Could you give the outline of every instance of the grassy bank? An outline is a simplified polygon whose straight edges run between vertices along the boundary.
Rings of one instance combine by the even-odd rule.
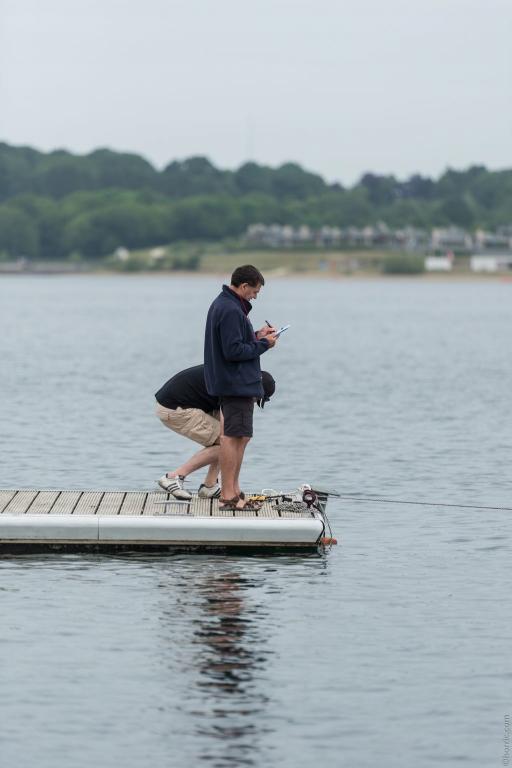
[[[122,271],[147,270],[184,270],[205,273],[228,273],[241,264],[253,263],[265,273],[282,274],[319,274],[345,276],[357,275],[404,274],[422,273],[423,269],[423,257],[415,254],[408,254],[396,251],[372,250],[283,249],[243,248],[233,244],[198,244],[182,243],[155,249],[132,251],[125,262],[109,258],[108,263],[114,268]],[[469,273],[469,258],[457,258],[453,274]]]
[[[44,273],[65,274],[110,272],[131,273],[162,273],[184,272],[192,274],[230,274],[236,266],[248,263],[256,264],[264,274],[285,275],[312,274],[329,277],[369,276],[412,275],[437,279],[460,277],[487,279],[505,275],[474,273],[470,271],[468,257],[456,257],[452,273],[423,273],[423,257],[394,251],[360,250],[290,249],[248,249],[233,243],[211,244],[185,242],[148,249],[128,251],[122,250],[106,259],[90,260],[76,259],[72,260],[0,262],[0,273]]]

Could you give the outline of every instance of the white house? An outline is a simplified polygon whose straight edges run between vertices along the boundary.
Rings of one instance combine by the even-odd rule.
[[[452,226],[445,228],[433,228],[431,235],[431,246],[432,250],[469,251],[472,247],[472,238],[464,229]]]
[[[497,233],[488,232],[479,228],[475,234],[475,245],[477,250],[481,252],[490,251],[497,251],[512,250],[512,238],[510,235]]]
[[[424,266],[426,271],[431,272],[437,271],[438,272],[448,272],[452,270],[453,264],[453,257],[451,256],[437,257],[439,256],[429,256],[425,258]]]
[[[492,273],[512,271],[512,254],[498,254],[494,255],[484,254],[475,254],[470,259],[470,269],[474,272],[483,272]]]
[[[122,246],[119,246],[114,252],[114,256],[117,260],[121,262],[127,262],[130,256],[130,253],[128,249]]]

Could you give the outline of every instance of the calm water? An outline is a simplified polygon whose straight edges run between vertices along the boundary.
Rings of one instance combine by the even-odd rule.
[[[0,756],[2,764],[33,768],[175,766],[332,766],[404,768],[463,763],[480,767],[502,765],[505,715],[512,710],[510,559],[512,512],[346,501],[330,502],[331,521],[341,544],[326,557],[255,558],[196,556],[160,558],[51,556],[0,559]],[[253,309],[254,324],[291,322],[292,328],[261,361],[277,380],[276,398],[256,419],[256,435],[245,460],[243,487],[290,488],[307,479],[350,493],[383,495],[391,498],[512,507],[510,382],[511,376],[512,284],[492,282],[336,281],[269,280]],[[190,453],[193,445],[162,428],[153,414],[153,393],[173,372],[201,361],[204,313],[221,284],[216,278],[128,277],[3,277],[0,281],[0,487],[144,488]]]

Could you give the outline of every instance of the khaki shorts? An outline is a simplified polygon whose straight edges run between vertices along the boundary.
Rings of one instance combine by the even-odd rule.
[[[220,416],[218,411],[211,414],[206,413],[200,409],[191,408],[185,409],[179,407],[176,409],[169,409],[158,404],[156,410],[156,414],[165,426],[181,435],[190,439],[206,447],[220,444]]]

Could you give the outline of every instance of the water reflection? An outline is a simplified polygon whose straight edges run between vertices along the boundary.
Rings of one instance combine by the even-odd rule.
[[[266,612],[254,600],[255,580],[240,576],[234,569],[208,578],[196,585],[201,597],[200,604],[201,610],[194,633],[194,641],[198,646],[197,666],[199,673],[196,684],[201,694],[202,708],[195,713],[197,717],[196,733],[205,745],[198,757],[216,766],[247,765],[261,764],[261,737],[271,729],[264,722],[264,711],[269,700],[260,681],[264,673],[269,652],[268,646]]]

